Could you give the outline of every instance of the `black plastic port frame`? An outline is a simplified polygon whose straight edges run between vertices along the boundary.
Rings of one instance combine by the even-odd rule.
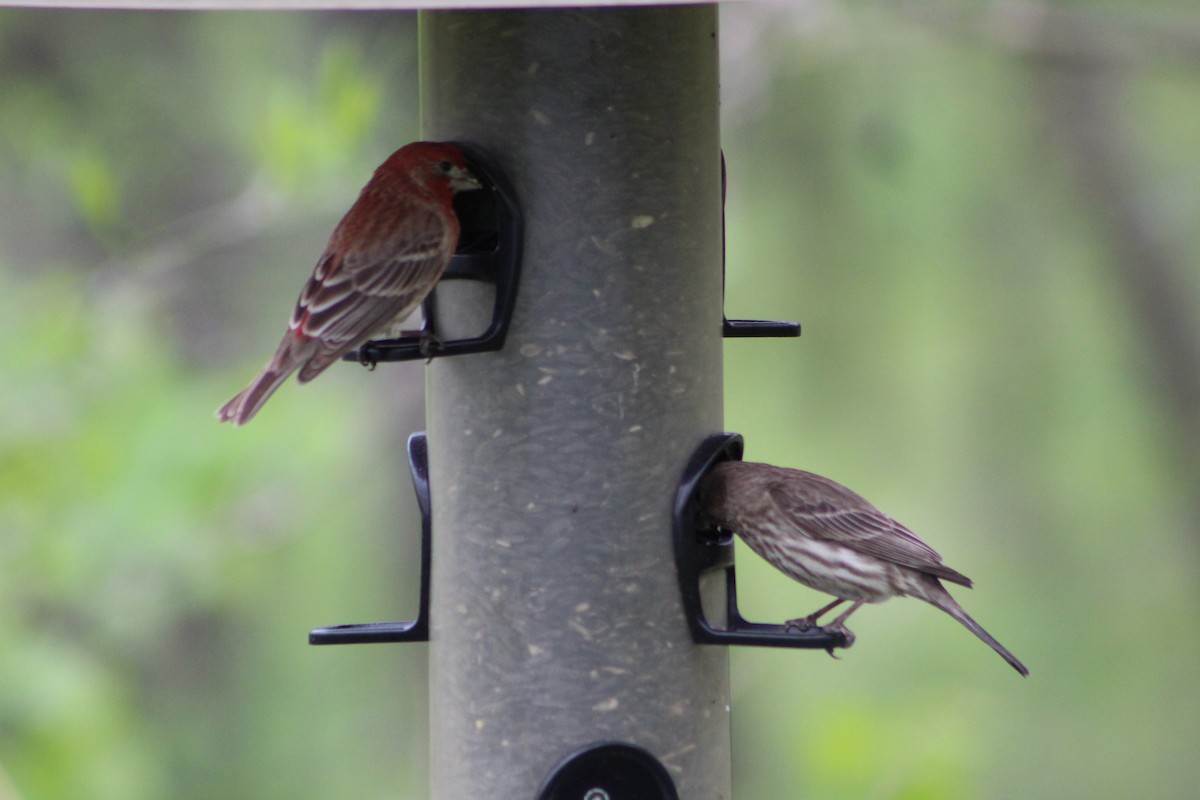
[[[372,366],[378,363],[423,359],[499,350],[503,347],[516,299],[522,256],[523,218],[512,186],[488,155],[475,145],[456,143],[463,153],[468,169],[482,182],[482,190],[462,192],[455,195],[454,208],[461,224],[458,247],[441,280],[470,280],[491,283],[494,287],[494,301],[492,317],[486,329],[479,336],[443,340],[439,334],[436,316],[435,289],[422,304],[423,325],[420,331],[399,338],[369,341],[343,358]]]
[[[801,336],[801,326],[799,322],[766,320],[730,319],[723,315],[722,326],[722,338],[794,338]],[[724,209],[727,181],[726,163],[722,151],[721,157],[722,223],[722,281],[723,293],[726,264],[725,230]]]
[[[694,642],[706,644],[744,645],[825,650],[832,653],[833,648],[847,646],[842,633],[816,627],[805,630],[789,629],[784,625],[748,622],[738,610],[733,532],[708,529],[698,523],[697,489],[703,478],[715,465],[726,460],[741,460],[744,448],[743,438],[737,433],[721,433],[706,438],[695,451],[686,468],[676,494],[674,506],[674,540],[677,570],[685,615]],[[700,585],[702,576],[717,569],[725,572],[725,626],[717,628],[704,613]]]
[[[350,644],[396,642],[424,642],[429,640],[430,569],[431,565],[431,507],[426,434],[418,431],[408,438],[409,466],[422,519],[419,597],[418,615],[414,621],[350,624],[314,629],[309,632],[309,644],[316,645]]]

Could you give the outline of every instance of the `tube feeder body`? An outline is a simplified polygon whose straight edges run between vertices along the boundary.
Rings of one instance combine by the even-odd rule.
[[[684,800],[730,798],[728,658],[725,648],[693,645],[682,611],[672,549],[671,504],[683,467],[698,442],[722,427],[722,253],[716,6],[420,13],[422,131],[425,139],[470,141],[490,153],[512,181],[525,217],[524,256],[517,306],[503,351],[435,360],[427,369],[427,412],[433,529],[430,665],[431,796],[437,800],[477,797],[530,798],[563,755],[595,741],[619,741],[642,747],[662,761]],[[442,335],[472,335],[492,312],[486,287],[459,280],[437,290]]]

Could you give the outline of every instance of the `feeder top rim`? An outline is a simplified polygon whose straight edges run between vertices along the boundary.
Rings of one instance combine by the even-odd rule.
[[[0,0],[0,7],[15,7],[90,10],[169,10],[186,11],[221,10],[266,11],[371,10],[530,10],[534,9],[598,7],[632,7],[665,6],[702,3],[714,4],[719,0]]]

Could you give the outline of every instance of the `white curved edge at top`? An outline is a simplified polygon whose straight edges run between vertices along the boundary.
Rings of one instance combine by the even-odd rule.
[[[461,10],[484,9],[499,10],[512,9],[607,7],[636,7],[715,3],[720,0],[0,0],[0,7],[50,8],[85,10],[289,10]]]

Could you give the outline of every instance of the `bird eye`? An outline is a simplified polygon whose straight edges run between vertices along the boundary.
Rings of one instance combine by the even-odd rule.
[[[453,170],[454,166],[453,162],[446,160],[442,160],[438,165],[439,170],[448,174]]]

